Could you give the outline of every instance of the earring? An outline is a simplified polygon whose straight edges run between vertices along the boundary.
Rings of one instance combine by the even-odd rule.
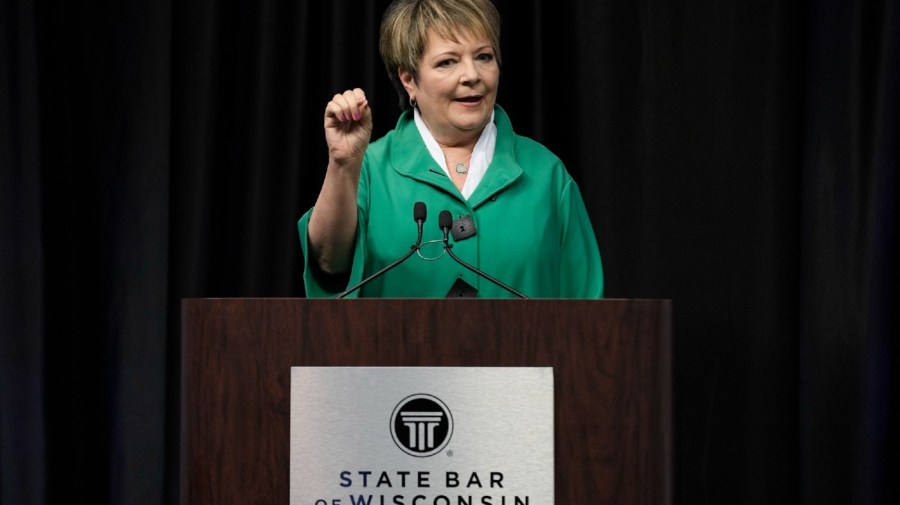
[[[411,96],[410,95],[409,102],[410,106],[414,109],[417,108],[418,105],[416,99]]]

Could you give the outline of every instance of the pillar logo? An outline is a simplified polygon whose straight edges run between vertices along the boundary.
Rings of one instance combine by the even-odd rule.
[[[440,399],[428,394],[414,394],[403,399],[395,408],[392,414],[390,424],[391,434],[396,445],[407,454],[418,457],[429,457],[442,451],[449,442],[453,431],[453,419],[450,411]]]

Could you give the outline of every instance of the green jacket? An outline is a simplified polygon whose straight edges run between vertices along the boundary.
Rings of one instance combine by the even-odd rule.
[[[306,227],[313,208],[297,222],[305,261],[304,280],[308,297],[331,297],[403,256],[415,242],[418,230],[412,216],[415,201],[425,202],[429,214],[424,227],[423,242],[443,239],[437,220],[440,210],[449,210],[454,219],[471,214],[477,231],[475,235],[455,243],[451,236],[452,251],[462,260],[531,298],[600,298],[603,294],[603,274],[598,245],[579,190],[560,159],[536,141],[515,134],[506,113],[498,105],[495,109],[497,140],[492,162],[470,199],[466,201],[425,147],[409,109],[402,114],[395,129],[369,146],[362,165],[358,199],[359,224],[352,268],[347,286],[327,286],[310,261]],[[421,298],[445,297],[459,277],[477,289],[480,298],[508,298],[514,295],[455,262],[448,254],[429,262],[416,254],[350,296]],[[442,253],[441,243],[425,244],[421,255],[432,258]]]

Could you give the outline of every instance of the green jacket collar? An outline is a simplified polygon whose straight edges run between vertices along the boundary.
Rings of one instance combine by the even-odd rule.
[[[416,127],[411,110],[408,109],[401,114],[396,127],[390,148],[390,163],[394,170],[403,176],[412,178],[440,189],[463,201],[465,201],[450,179],[430,155]],[[476,208],[496,194],[509,186],[522,176],[523,170],[515,158],[515,137],[509,117],[499,105],[495,105],[494,117],[497,128],[497,138],[493,159],[482,180],[468,201],[469,207]]]

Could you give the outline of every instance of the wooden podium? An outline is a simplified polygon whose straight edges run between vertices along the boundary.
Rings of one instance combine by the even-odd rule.
[[[666,300],[643,300],[311,299],[185,299],[182,304],[182,372],[181,505],[289,504],[289,471],[290,367],[297,366],[550,366],[554,368],[555,416],[556,505],[637,504],[670,504],[672,500],[671,351],[671,303]]]

